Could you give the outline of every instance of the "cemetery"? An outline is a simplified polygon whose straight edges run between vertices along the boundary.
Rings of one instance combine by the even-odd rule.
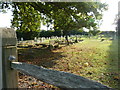
[[[35,45],[36,44],[38,44],[43,46],[44,45],[40,44],[49,39],[44,39],[42,42],[36,39],[37,40],[28,40],[24,41],[24,40],[17,42],[16,34],[10,29],[1,29],[3,35],[2,42],[3,40],[2,45],[8,45],[10,46],[5,46],[2,51],[7,54],[3,54],[3,59],[7,59],[2,63],[3,72],[2,77],[8,81],[11,81],[6,83],[4,79],[3,83],[3,87],[14,87],[12,88],[18,87],[15,85],[18,85],[20,89],[21,88],[28,88],[26,87],[35,88],[43,88],[41,87],[48,88],[56,88],[57,90],[57,87],[62,88],[83,88],[81,87],[90,88],[111,88],[95,81],[90,80],[88,79],[98,80],[96,81],[100,80],[99,82],[105,83],[108,85],[114,85],[112,84],[113,82],[116,88],[117,84],[116,82],[120,81],[119,80],[119,75],[116,68],[117,62],[115,61],[108,62],[103,60],[107,60],[107,57],[109,60],[113,59],[117,60],[117,53],[112,52],[116,55],[116,58],[108,58],[107,53],[105,51],[98,52],[96,49],[100,50],[104,49],[108,50],[108,46],[112,44],[111,38],[106,38],[106,40],[100,45],[101,41],[101,39],[96,39],[96,37],[88,38],[84,38],[84,42],[78,42],[74,44],[67,45],[67,44],[63,47],[55,49],[54,43],[57,43],[57,45],[61,45],[56,40],[55,42],[55,38],[51,38],[54,39],[49,41],[49,46],[51,45],[53,46],[49,49],[50,48],[39,49],[42,48]],[[107,80],[112,80],[111,84],[108,84],[107,81],[103,81],[102,82],[103,78],[105,79],[104,75],[106,76],[107,73],[111,76],[109,77],[105,77],[110,79]],[[104,71],[105,67],[102,67],[100,72],[97,70],[93,70],[97,67],[100,67],[101,65],[105,65],[107,71]],[[94,73],[104,73],[101,77],[97,76],[93,77],[92,75],[96,74]],[[9,38],[4,38],[3,36],[8,36],[3,33],[7,30],[8,32],[9,30]],[[17,56],[16,50],[18,50],[18,61],[15,57],[14,59],[13,54],[16,58]],[[102,60],[99,58],[102,57],[103,53],[106,53],[106,54]],[[54,54],[57,53],[61,51],[65,53],[61,54],[63,53],[57,55]],[[81,54],[85,54],[86,52],[87,59],[83,57],[85,56]],[[94,57],[91,62],[90,57],[91,53],[93,58]],[[87,71],[83,71],[88,69],[87,68],[91,68],[92,69]],[[14,60],[12,61],[8,61],[7,58],[9,55],[9,60]],[[86,47],[87,44],[91,45],[93,46]],[[12,78],[10,78],[10,75],[15,76]],[[12,69],[8,71],[8,68],[12,68],[14,69]],[[96,44],[99,46],[95,49]],[[7,67],[3,67],[4,63]],[[13,78],[15,83],[9,84],[14,81],[13,80]],[[20,71],[19,73],[15,71],[17,70]],[[17,46],[20,45],[24,45],[20,47]],[[116,71],[113,73],[112,69]],[[80,81],[83,79],[84,83]],[[32,83],[31,80],[35,80]],[[15,43],[11,42],[14,40]],[[86,51],[83,51],[87,49],[87,54]],[[112,68],[111,67],[110,69],[111,65],[113,65]],[[99,63],[99,66],[96,65]],[[107,65],[110,64],[110,67]],[[109,67],[107,69],[106,65],[107,66]],[[17,78],[17,73],[18,73],[18,77]],[[83,39],[79,38],[83,41]],[[91,43],[95,43],[94,45]],[[38,47],[38,49],[34,48]],[[101,52],[102,54],[101,56],[100,54]],[[28,83],[29,82],[31,82],[31,83],[32,84]],[[36,79],[32,78],[35,77]],[[6,42],[3,41],[6,40]],[[8,48],[8,50],[4,50],[7,49]],[[95,59],[96,62],[94,62]],[[5,74],[5,73],[7,73],[9,74]],[[87,73],[86,74],[86,75],[83,74]],[[81,77],[82,74],[83,77]],[[84,77],[86,77],[88,78],[84,78]],[[15,38],[12,37],[14,36]],[[17,45],[15,46],[12,45]],[[112,47],[114,46],[109,46]],[[18,62],[15,61],[17,60]],[[40,85],[45,85],[43,86]]]
[[[102,31],[100,27],[103,21],[103,12],[108,10],[108,6],[106,3],[93,1],[89,2],[54,2],[54,0],[50,2],[42,1],[42,2],[38,0],[33,2],[0,2],[0,13],[7,13],[8,9],[12,12],[11,26],[9,27],[0,27],[0,90],[13,89],[27,89],[60,90],[73,90],[75,89],[80,90],[84,89],[97,90],[120,90],[120,84],[119,86],[120,78],[120,73],[119,57],[120,59],[119,50],[119,46],[120,42],[119,31],[120,30],[119,23],[120,25],[119,19],[119,15],[117,15],[115,20],[116,28]]]

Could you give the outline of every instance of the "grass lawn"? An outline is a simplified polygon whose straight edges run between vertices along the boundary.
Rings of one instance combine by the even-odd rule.
[[[78,75],[83,76],[90,79],[95,80],[101,83],[111,87],[114,88],[118,88],[118,82],[120,82],[120,72],[119,74],[120,68],[120,64],[118,67],[118,44],[117,40],[112,41],[108,40],[106,40],[102,42],[100,40],[94,39],[86,39],[84,41],[73,45],[67,46],[54,50],[51,51],[47,49],[39,49],[41,48],[33,49],[18,49],[18,52],[22,54],[20,55],[19,56],[19,61],[37,65],[42,66],[46,68],[62,71],[73,73]]]

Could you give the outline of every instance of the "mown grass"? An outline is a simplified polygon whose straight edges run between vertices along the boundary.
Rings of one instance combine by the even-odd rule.
[[[85,39],[84,42],[82,42],[72,45],[60,48],[60,49],[49,51],[51,50],[45,49],[21,49],[18,51],[24,54],[19,56],[19,61],[23,61],[28,63],[35,64],[46,67],[47,68],[56,70],[69,72],[72,73],[83,76],[90,79],[95,80],[97,81],[113,88],[118,88],[118,83],[120,80],[120,72],[119,74],[120,69],[117,68],[120,67],[118,64],[118,44],[117,40],[112,41],[108,40],[106,40],[102,42],[100,40],[96,39]]]

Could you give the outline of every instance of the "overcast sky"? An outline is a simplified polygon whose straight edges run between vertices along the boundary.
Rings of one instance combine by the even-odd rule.
[[[120,1],[120,0],[102,0],[102,1],[107,3],[109,5],[108,10],[104,12],[103,16],[103,20],[102,24],[100,28],[100,30],[105,31],[113,30],[111,31],[115,30],[115,25],[113,25],[115,17],[118,12],[118,1]],[[10,27],[11,23],[10,24],[12,17],[12,12],[9,10],[6,14],[0,13],[0,27]],[[42,29],[46,29],[46,27],[42,26]]]
[[[115,18],[118,13],[118,1],[120,1],[120,0],[104,0],[104,2],[105,2],[109,5],[108,10],[104,12],[103,18],[103,22],[100,28],[100,30],[106,31],[109,30],[115,30],[116,25],[113,25]]]

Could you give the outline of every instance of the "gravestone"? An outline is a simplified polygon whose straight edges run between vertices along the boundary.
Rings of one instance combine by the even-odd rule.
[[[23,37],[21,37],[21,41],[23,41]]]
[[[34,37],[34,41],[37,42],[37,37]]]
[[[17,71],[16,71],[12,69],[11,68],[11,61],[9,61],[10,57],[12,56],[16,57],[16,61],[17,59],[17,54],[16,49],[17,51],[16,47],[17,49],[16,44],[17,40],[15,31],[13,29],[7,28],[0,28],[0,90],[3,88],[17,88],[18,81],[17,76]]]

